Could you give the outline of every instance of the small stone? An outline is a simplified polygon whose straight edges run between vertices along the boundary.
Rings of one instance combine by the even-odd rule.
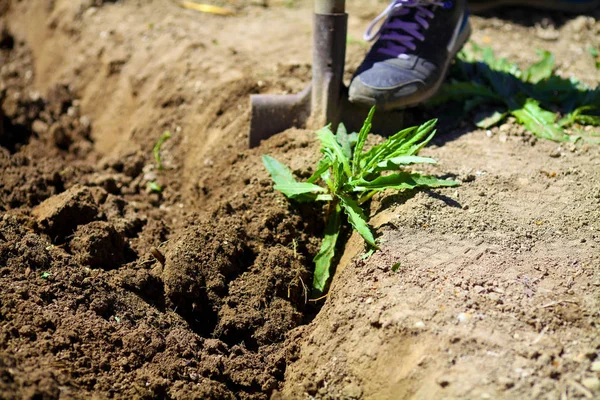
[[[591,364],[590,370],[596,372],[600,372],[600,361],[596,361]]]
[[[515,386],[515,382],[511,379],[507,377],[500,377],[498,380],[498,384],[503,388],[501,389],[506,390],[510,389]]]
[[[599,391],[600,389],[600,379],[596,377],[590,377],[588,378],[583,378],[581,382],[583,386],[592,391]]]
[[[348,384],[342,389],[342,395],[346,398],[353,399],[357,399],[361,397],[362,395],[362,390],[358,385],[353,382],[352,382]]]
[[[490,293],[488,296],[489,299],[493,302],[497,304],[502,304],[503,302],[499,294],[495,293]]]
[[[472,314],[468,313],[460,313],[457,317],[458,321],[461,323],[465,323],[469,321],[472,317]]]
[[[416,327],[414,328],[420,329],[424,329],[425,327],[425,323],[423,321],[420,321],[416,322],[414,326]]]
[[[558,158],[562,155],[561,154],[560,148],[558,148],[554,150],[549,154],[550,157],[554,158]]]
[[[474,290],[477,294],[481,294],[481,293],[485,292],[485,288],[481,286],[478,285],[473,288]]]
[[[32,131],[39,135],[44,135],[48,130],[49,129],[48,124],[38,119],[39,120],[35,120],[32,124]]]

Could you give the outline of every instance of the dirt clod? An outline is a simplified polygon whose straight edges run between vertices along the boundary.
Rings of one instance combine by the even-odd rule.
[[[88,224],[80,226],[73,235],[73,237],[69,244],[70,249],[78,258],[82,265],[94,268],[112,269],[118,267],[125,262],[125,258],[126,244],[123,238],[110,223],[103,221],[95,221]]]
[[[72,234],[78,226],[91,222],[96,218],[99,210],[90,190],[88,188],[77,185],[62,193],[54,196],[46,200],[32,210],[32,214],[36,219],[39,229],[48,234],[53,238],[63,240],[68,236]]]

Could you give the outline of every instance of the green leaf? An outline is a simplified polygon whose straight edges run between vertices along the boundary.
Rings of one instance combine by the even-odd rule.
[[[371,181],[367,181],[363,179],[349,182],[349,185],[353,186],[354,191],[379,191],[389,189],[402,190],[407,189],[411,189],[424,186],[429,187],[450,187],[457,186],[458,182],[446,180],[442,180],[436,177],[423,175],[416,173],[401,172],[399,173],[379,177]]]
[[[410,156],[416,155],[434,136],[436,132],[434,128],[438,120],[431,120],[418,127],[412,127],[401,131],[391,137],[385,142],[375,146],[365,153],[361,170],[357,177],[361,178],[370,175],[377,170],[377,165],[381,163],[397,157]]]
[[[600,126],[600,116],[596,115],[591,115],[585,114],[586,111],[590,111],[598,109],[598,107],[589,105],[590,106],[583,106],[578,108],[571,113],[570,113],[559,121],[558,125],[562,127],[567,127],[573,124],[578,123],[585,125]]]
[[[347,216],[350,223],[354,228],[364,239],[369,245],[377,249],[378,249],[372,232],[367,222],[367,219],[357,202],[348,196],[344,195],[338,195],[341,201],[342,206]]]
[[[356,143],[358,135],[357,133],[348,134],[345,125],[341,122],[338,127],[336,135],[336,139],[342,148],[345,156],[350,160],[352,157],[352,148]]]
[[[437,164],[436,160],[431,158],[415,156],[399,156],[381,162],[377,165],[376,172],[398,170],[402,166],[420,163],[429,164]]]
[[[373,116],[375,112],[376,107],[374,105],[370,110],[368,115],[358,135],[357,142],[355,146],[352,163],[352,171],[353,175],[357,175],[359,173],[361,164],[361,159],[363,156],[363,149],[367,139],[372,127],[372,122]]]
[[[41,274],[41,278],[46,280],[47,279],[51,276],[51,273],[47,272],[44,272]]]
[[[263,163],[265,167],[270,174],[275,184],[274,188],[290,198],[295,198],[302,200],[301,195],[321,193],[328,191],[326,189],[308,182],[297,182],[293,176],[292,172],[284,165],[272,157],[263,154]],[[304,200],[313,200],[310,198],[304,198]]]
[[[547,51],[538,51],[538,55],[542,57],[540,61],[532,65],[528,68],[525,71],[522,79],[526,82],[535,84],[552,76],[555,63],[555,58],[553,54]]]
[[[163,168],[162,162],[161,159],[160,150],[165,141],[172,137],[169,131],[167,131],[163,133],[163,134],[159,139],[155,145],[153,149],[153,153],[155,160],[156,161],[158,170],[162,170]]]
[[[335,254],[335,249],[341,226],[341,207],[338,202],[333,211],[329,216],[326,227],[324,236],[319,251],[313,260],[315,264],[315,268],[313,280],[313,288],[321,294],[324,290],[330,275],[331,263]]]
[[[342,165],[343,169],[347,176],[351,176],[350,161],[348,157],[344,153],[344,151],[341,146],[337,141],[328,125],[327,127],[321,129],[316,132],[317,136],[321,142],[322,146],[322,151],[331,158],[331,160],[335,167],[336,162]]]
[[[494,110],[490,112],[481,112],[475,115],[475,125],[480,128],[485,129],[489,128],[496,125],[506,118],[509,112],[501,112]]]
[[[328,171],[328,170],[331,166],[331,162],[329,158],[325,158],[321,160],[320,161],[316,170],[307,181],[307,182],[311,183],[315,183],[319,178],[321,178],[324,173]]]
[[[528,130],[538,137],[551,140],[558,142],[571,141],[571,138],[566,134],[562,128],[556,125],[557,115],[540,107],[538,102],[530,98],[529,97],[521,109],[511,110],[511,114],[515,116]]]
[[[157,193],[161,193],[163,189],[159,184],[153,181],[147,183],[147,189],[152,192]]]

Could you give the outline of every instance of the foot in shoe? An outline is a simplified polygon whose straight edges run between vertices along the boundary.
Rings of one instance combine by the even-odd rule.
[[[450,62],[468,39],[470,32],[466,0],[393,0],[383,13],[372,22],[365,35],[365,40],[377,40],[374,44],[352,79],[349,90],[349,97],[351,102],[367,106],[377,105],[379,109],[388,110],[413,106],[423,102],[436,93],[444,79]]]

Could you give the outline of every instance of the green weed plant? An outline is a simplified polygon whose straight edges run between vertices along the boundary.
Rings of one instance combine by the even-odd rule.
[[[419,151],[434,137],[436,120],[432,120],[422,125],[405,129],[390,137],[384,142],[366,149],[367,137],[371,129],[373,115],[375,108],[372,108],[359,133],[348,133],[341,123],[335,134],[328,125],[315,133],[321,144],[322,158],[316,167],[314,174],[305,182],[297,181],[288,167],[268,155],[263,155],[263,163],[275,183],[274,188],[292,200],[302,202],[327,201],[326,226],[320,249],[314,259],[315,267],[313,285],[316,295],[324,292],[329,279],[340,232],[344,224],[349,223],[362,237],[370,249],[379,249],[363,208],[365,204],[374,194],[386,190],[405,190],[420,187],[446,187],[457,186],[456,182],[406,171],[406,167],[413,164],[436,164],[435,159],[418,156]]]
[[[591,142],[600,143],[600,138],[591,137],[581,128],[587,125],[600,126],[600,87],[592,88],[574,78],[566,79],[555,74],[555,56],[548,51],[538,51],[539,61],[524,70],[504,58],[497,58],[490,47],[482,48],[472,43],[471,49],[465,48],[459,54],[450,75],[450,81],[442,87],[439,93],[429,104],[431,106],[454,101],[462,104],[464,112],[477,111],[474,122],[478,127],[487,129],[501,123],[510,115],[537,137],[558,142],[575,142],[582,139]]]

